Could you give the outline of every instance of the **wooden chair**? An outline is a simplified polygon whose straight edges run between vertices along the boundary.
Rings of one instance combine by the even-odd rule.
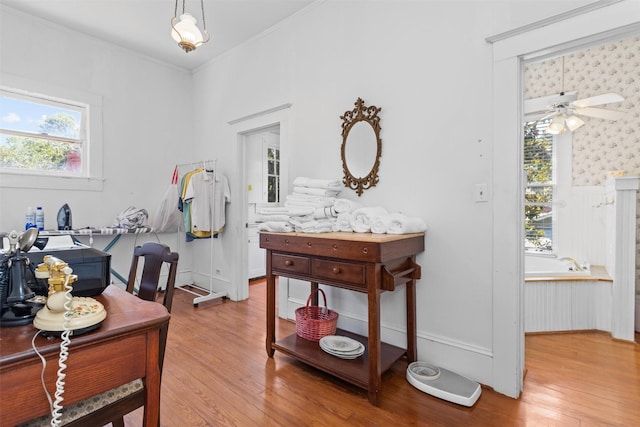
[[[132,382],[101,394],[84,400],[63,409],[62,425],[70,427],[97,427],[112,423],[114,427],[124,427],[123,416],[144,405],[145,397],[144,383],[141,378]],[[152,242],[148,242],[143,245],[135,247],[126,290],[144,300],[156,301],[162,267],[168,264],[169,270],[162,304],[171,312],[179,255],[177,252],[171,252],[169,247],[163,244]],[[163,363],[168,329],[168,325],[160,330],[160,350],[159,355],[160,373],[162,374]],[[27,423],[28,426],[44,426],[50,424],[50,416],[45,416]],[[144,259],[139,284],[137,282],[139,258]]]

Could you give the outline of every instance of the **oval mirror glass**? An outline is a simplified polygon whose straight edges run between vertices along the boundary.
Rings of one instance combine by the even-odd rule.
[[[348,168],[351,174],[354,178],[363,178],[369,175],[376,161],[377,145],[377,139],[374,131],[370,124],[364,121],[360,121],[355,123],[352,127],[349,132],[345,150],[345,159]]]

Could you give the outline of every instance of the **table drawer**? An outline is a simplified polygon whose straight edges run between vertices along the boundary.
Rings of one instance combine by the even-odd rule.
[[[272,256],[272,270],[282,272],[288,272],[307,275],[310,274],[310,260],[306,257],[284,254],[274,253]]]
[[[341,261],[322,259],[313,259],[312,263],[313,277],[327,279],[335,281],[357,285],[365,285],[365,266],[362,264],[342,262]]]

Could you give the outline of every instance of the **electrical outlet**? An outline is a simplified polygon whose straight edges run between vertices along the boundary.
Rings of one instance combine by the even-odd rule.
[[[479,184],[475,185],[474,197],[474,201],[477,202],[488,202],[488,193],[487,184],[483,183]]]

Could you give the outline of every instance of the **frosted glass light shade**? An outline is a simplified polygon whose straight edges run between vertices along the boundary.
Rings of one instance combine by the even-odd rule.
[[[573,115],[571,115],[565,120],[566,126],[570,129],[568,130],[573,131],[586,123],[578,117]]]
[[[549,124],[547,128],[547,132],[551,134],[558,134],[562,133],[565,129],[565,120],[562,114],[558,116],[554,117],[550,124]]]
[[[203,35],[197,27],[196,24],[196,20],[190,13],[185,13],[180,15],[179,22],[175,23],[175,18],[172,19],[172,38],[187,52],[194,50],[199,45],[203,43]]]

